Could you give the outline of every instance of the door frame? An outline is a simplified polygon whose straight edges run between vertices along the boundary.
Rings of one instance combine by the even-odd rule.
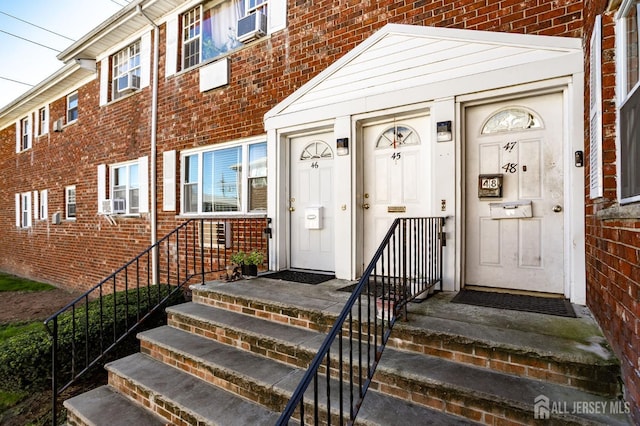
[[[466,232],[463,218],[466,212],[465,197],[466,167],[465,146],[466,109],[474,106],[521,98],[561,92],[562,96],[564,118],[563,131],[563,177],[565,182],[564,191],[564,241],[563,248],[565,256],[564,268],[564,296],[574,303],[586,304],[586,280],[584,266],[585,257],[584,236],[584,168],[574,166],[574,151],[584,151],[582,100],[577,94],[583,93],[583,83],[577,79],[567,77],[523,85],[515,88],[508,88],[456,97],[456,117],[461,125],[456,127],[456,157],[460,159],[456,164],[456,177],[458,192],[456,196],[456,245],[456,259],[455,276],[456,290],[461,290],[465,282],[465,266]]]
[[[390,120],[403,120],[423,116],[433,121],[431,110],[433,102],[429,101],[417,104],[405,105],[383,111],[377,111],[353,116],[351,121],[352,125],[352,133],[355,137],[355,143],[353,149],[353,161],[352,165],[354,172],[352,176],[355,180],[355,185],[351,202],[353,207],[352,223],[354,231],[353,236],[353,242],[352,267],[351,275],[353,279],[360,278],[370,259],[365,259],[364,236],[364,211],[362,207],[364,191],[364,158],[365,154],[364,143],[364,128],[369,125],[373,125]],[[435,126],[431,125],[432,133]],[[430,159],[433,163],[433,155]]]

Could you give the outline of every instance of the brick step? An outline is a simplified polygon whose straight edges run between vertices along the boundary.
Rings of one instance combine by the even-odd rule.
[[[618,380],[620,373],[617,360],[596,344],[577,346],[575,340],[552,336],[545,336],[529,331],[499,328],[484,325],[411,313],[415,304],[409,304],[409,321],[397,321],[388,346],[408,351],[437,356],[461,363],[503,372],[508,374],[542,380],[608,396],[616,395],[619,389]],[[192,287],[194,304],[212,306],[314,331],[327,332],[337,317],[343,304],[330,300],[302,298],[283,300],[285,293],[273,292],[256,293],[240,286],[221,286],[197,285]]]
[[[304,369],[295,367],[258,355],[171,327],[165,326],[139,334],[143,353],[163,363],[185,371],[221,388],[239,395],[277,413],[282,411],[305,373]],[[401,418],[409,424],[431,423],[440,424],[468,424],[467,420],[382,393],[372,391],[365,397],[365,402],[358,415],[358,423],[372,425],[394,424],[387,421],[393,418]],[[331,380],[332,410],[336,419],[338,414],[336,409],[339,384],[338,380]],[[348,407],[348,388],[344,385],[344,406]],[[321,395],[326,387],[326,382],[319,383]],[[307,406],[307,412],[311,413],[311,406]],[[326,411],[326,404],[319,403]]]
[[[487,424],[503,421],[526,424],[532,420],[535,398],[542,394],[552,401],[561,401],[571,407],[574,402],[605,401],[610,405],[615,400],[605,400],[601,396],[568,387],[533,379],[520,377],[433,356],[387,348],[379,364],[372,389],[418,404]],[[221,337],[224,343],[246,350],[255,350],[259,353],[302,368],[306,363],[295,357],[302,356],[305,360],[315,354],[324,336],[320,333],[271,322],[247,315],[196,304],[185,304],[170,308],[170,323],[202,336]],[[153,341],[141,335],[143,350],[155,352],[166,362],[188,369],[203,372],[198,374],[211,374],[211,366],[198,366],[185,349],[175,349],[174,339],[166,339],[161,345],[157,340]],[[625,417],[574,416],[568,414],[551,417],[568,424],[588,424],[592,422],[610,424],[625,424]],[[202,341],[203,348],[207,348],[207,341]],[[216,332],[207,332],[212,326]],[[157,331],[151,331],[150,336],[156,335]],[[241,382],[232,385],[243,387]],[[208,378],[215,383],[217,379]]]

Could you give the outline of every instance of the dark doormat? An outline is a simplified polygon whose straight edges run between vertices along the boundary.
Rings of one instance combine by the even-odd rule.
[[[261,278],[277,279],[287,281],[308,284],[315,285],[335,278],[335,276],[333,275],[300,271],[288,270],[281,271],[260,275]]]
[[[566,317],[577,317],[571,304],[567,299],[542,297],[496,292],[469,290],[462,290],[450,302],[457,303],[502,309],[531,312]]]

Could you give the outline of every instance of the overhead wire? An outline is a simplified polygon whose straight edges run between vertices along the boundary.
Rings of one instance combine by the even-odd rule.
[[[45,31],[60,37],[64,38],[73,42],[75,41],[75,40],[62,34],[56,32],[43,27],[15,16],[12,15],[3,11],[0,11],[0,13],[9,17],[27,24]]]
[[[0,29],[0,32],[14,37],[28,42],[45,48],[49,49],[58,53],[62,51],[43,44],[26,38]]]
[[[27,86],[33,87],[35,85],[27,83],[13,79],[5,77],[0,76],[0,79],[16,83],[21,84]]]

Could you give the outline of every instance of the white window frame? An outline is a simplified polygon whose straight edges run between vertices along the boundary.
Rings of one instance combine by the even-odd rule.
[[[24,151],[30,149],[32,146],[32,121],[31,116],[26,116],[20,120],[20,151]]]
[[[141,86],[140,80],[142,71],[141,58],[141,40],[139,39],[112,55],[112,99],[117,99],[133,91],[139,90]],[[120,92],[118,82],[124,78],[137,80],[137,84],[132,84],[131,89]]]
[[[79,97],[77,91],[68,95],[66,99],[66,116],[67,124],[74,122],[78,119],[79,113],[78,106],[79,108]],[[75,106],[72,105],[73,100],[75,97]]]
[[[39,108],[37,112],[38,128],[38,136],[44,135],[48,133],[48,122],[49,124],[48,110],[47,106],[42,106],[44,107]]]
[[[39,204],[39,219],[42,220],[47,220],[48,216],[48,190],[45,189],[40,191]]]
[[[639,75],[638,80],[633,87],[627,90],[628,83],[627,72],[627,26],[626,17],[635,11],[636,17],[636,32],[640,38],[640,3],[636,0],[624,0],[621,5],[616,16],[616,41],[617,51],[616,53],[617,83],[616,91],[618,95],[617,102],[617,164],[616,164],[618,172],[617,187],[618,198],[621,204],[630,203],[640,201],[640,193],[627,196],[623,196],[622,192],[623,170],[623,162],[629,158],[628,152],[622,152],[623,139],[625,130],[621,126],[622,110],[627,102],[636,101],[636,97],[640,95],[640,52],[637,52],[637,56],[638,64],[636,64]],[[638,41],[638,49],[640,49],[640,40]]]
[[[76,220],[77,216],[77,193],[75,185],[65,186],[65,195],[64,199],[65,205],[65,219],[70,221]],[[73,206],[74,208],[73,214],[70,214],[70,207]],[[70,196],[73,191],[73,197]],[[73,199],[71,202],[72,197]]]
[[[268,16],[268,6],[269,0],[244,0],[245,4],[245,17],[254,12],[258,11]]]
[[[263,137],[229,143],[220,144],[194,149],[182,151],[180,158],[180,214],[186,216],[200,216],[205,215],[209,216],[224,215],[266,214],[266,210],[257,210],[253,211],[249,210],[249,195],[248,186],[250,183],[248,162],[249,164],[249,147],[253,145],[266,143],[266,138]],[[217,211],[207,212],[203,211],[203,158],[205,153],[219,151],[236,147],[241,147],[241,173],[240,178],[241,184],[239,190],[240,208],[236,211]],[[193,156],[198,159],[197,182],[186,182],[186,158]],[[186,193],[185,188],[189,185],[197,185],[196,205],[197,207],[196,211],[187,212],[185,208],[186,201]]]
[[[115,164],[110,166],[109,189],[110,198],[113,202],[116,198],[115,193],[116,189],[114,184],[115,182],[116,170],[120,169],[124,169],[125,184],[119,186],[123,187],[116,190],[120,191],[124,191],[124,198],[118,196],[118,199],[125,199],[125,212],[118,214],[133,215],[138,215],[140,211],[141,190],[142,191],[140,180],[141,175],[140,170],[141,166],[138,161],[131,161],[129,162]],[[134,165],[137,169],[137,174],[136,178],[137,182],[137,186],[133,187],[131,185],[131,169]],[[132,191],[138,191],[138,202],[137,206],[132,206]]]
[[[188,69],[198,65],[201,63],[202,53],[202,14],[203,10],[202,5],[199,5],[185,12],[181,16],[181,46],[182,50],[181,61],[181,69]],[[197,52],[188,52],[191,53],[187,58],[187,51],[186,46],[197,44]]]
[[[18,194],[16,205],[19,213],[17,216],[17,220],[16,224],[21,228],[28,228],[32,226],[32,213],[31,192],[27,192]]]

